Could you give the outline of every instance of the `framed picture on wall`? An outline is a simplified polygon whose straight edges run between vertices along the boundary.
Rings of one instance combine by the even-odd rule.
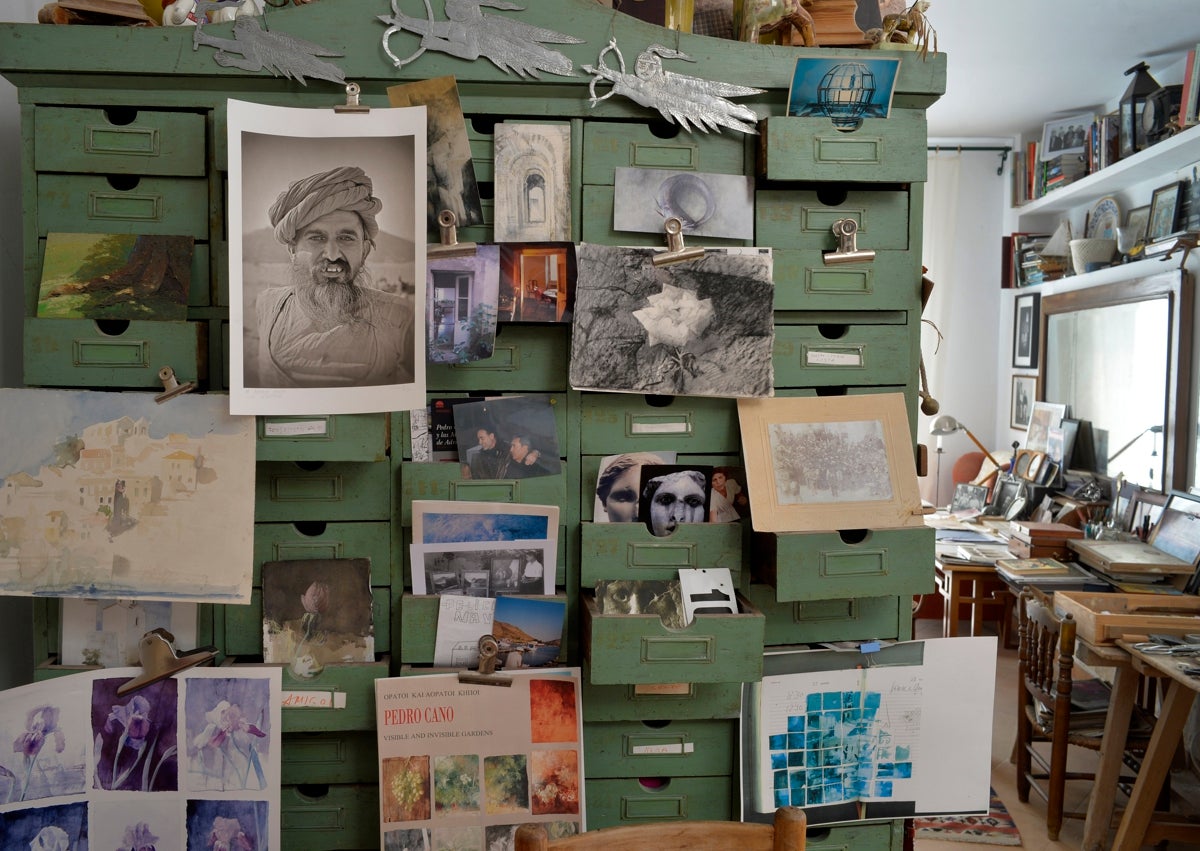
[[[1022,430],[1028,429],[1033,404],[1036,398],[1036,376],[1014,374],[1012,378],[1012,392],[1010,414],[1010,428]]]
[[[1146,241],[1151,242],[1165,238],[1176,231],[1176,224],[1182,191],[1183,182],[1177,181],[1154,190],[1152,198]]]
[[[1031,369],[1037,368],[1040,318],[1040,293],[1030,293],[1016,297],[1014,305],[1013,367]]]

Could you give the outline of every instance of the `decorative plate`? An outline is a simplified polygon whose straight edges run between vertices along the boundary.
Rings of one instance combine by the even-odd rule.
[[[1085,237],[1092,238],[1116,239],[1116,229],[1121,223],[1121,213],[1119,205],[1115,198],[1108,196],[1097,201],[1093,206],[1089,214]]]

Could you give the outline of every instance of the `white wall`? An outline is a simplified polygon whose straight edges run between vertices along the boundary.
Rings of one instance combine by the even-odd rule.
[[[955,215],[954,245],[946,268],[933,268],[930,253],[923,260],[929,268],[927,275],[935,284],[925,316],[939,316],[937,323],[943,338],[934,354],[932,329],[922,329],[923,350],[932,393],[940,405],[939,413],[953,416],[969,428],[989,450],[1006,448],[996,429],[997,411],[1003,407],[1007,424],[1007,395],[995,386],[995,365],[1009,339],[1001,317],[1000,278],[1000,242],[1007,199],[1008,170],[998,176],[999,156],[997,152],[964,150],[961,154],[942,154],[961,157]],[[955,459],[976,448],[964,433],[944,437],[939,477],[935,438],[928,434],[932,416],[918,416],[918,439],[929,448],[928,475],[920,482],[923,499],[948,505],[953,492],[950,474]],[[937,214],[927,191],[925,212],[926,242],[939,239],[939,234],[930,230]],[[994,144],[982,139],[974,144]]]
[[[20,133],[16,89],[6,80],[0,77],[0,162],[5,164],[0,170],[0,386],[13,387],[21,385],[21,339],[24,311],[22,291],[22,210],[20,188]],[[0,645],[6,649],[0,656],[0,690],[30,681],[33,661],[32,638],[32,603],[28,598],[0,597]],[[0,18],[6,21],[34,22],[38,9],[45,5],[45,0],[6,0],[0,12]]]

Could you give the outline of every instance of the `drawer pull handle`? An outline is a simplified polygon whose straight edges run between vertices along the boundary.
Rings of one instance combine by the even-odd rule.
[[[875,257],[875,251],[868,249],[858,249],[856,242],[859,227],[857,221],[851,218],[844,218],[836,220],[831,229],[838,240],[838,247],[832,252],[823,252],[823,262],[827,265],[833,265],[863,262],[872,262]]]

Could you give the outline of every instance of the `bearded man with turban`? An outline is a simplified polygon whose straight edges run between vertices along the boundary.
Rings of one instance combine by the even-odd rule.
[[[360,168],[346,166],[315,174],[292,183],[273,203],[268,213],[277,239],[287,246],[292,260],[290,285],[265,289],[257,299],[260,383],[263,387],[324,387],[389,385],[414,381],[413,308],[410,299],[374,288],[365,264],[379,230],[376,218],[383,203],[372,195],[372,181]]]

